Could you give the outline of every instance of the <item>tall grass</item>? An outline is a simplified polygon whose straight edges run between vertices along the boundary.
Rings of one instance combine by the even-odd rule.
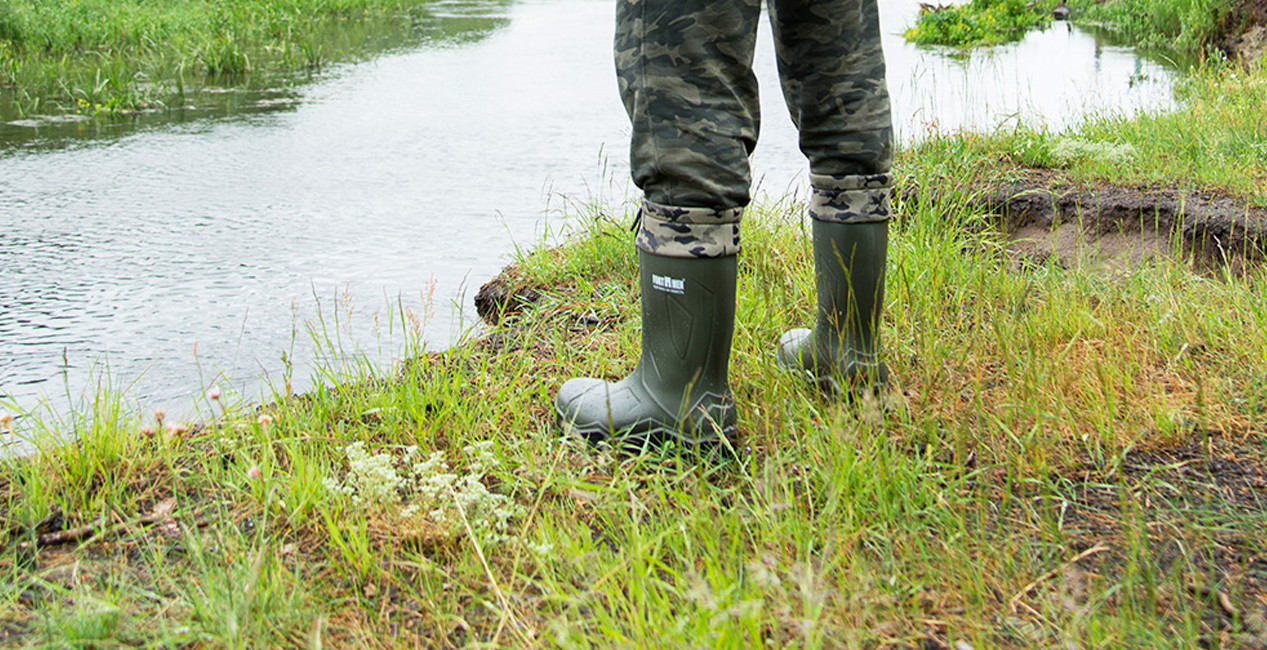
[[[1100,24],[1140,47],[1173,50],[1186,57],[1201,57],[1217,53],[1212,47],[1225,18],[1237,3],[1214,0],[1109,0],[1102,2],[1091,0],[1075,0],[1069,4],[1074,7],[1077,20]]]
[[[348,26],[379,23],[378,28],[409,32],[413,23],[407,12],[427,4],[426,0],[250,0],[229,3],[210,0],[181,0],[174,2],[83,0],[6,0],[0,7],[0,89],[8,89],[20,110],[28,112],[56,109],[85,112],[120,112],[160,106],[181,94],[186,85],[197,85],[206,77],[236,76],[259,71],[309,69],[322,65],[328,58],[364,50],[366,34]],[[361,40],[341,38],[340,31],[350,31]]]

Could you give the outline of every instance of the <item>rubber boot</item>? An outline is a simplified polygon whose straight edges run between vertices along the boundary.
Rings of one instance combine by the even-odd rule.
[[[888,368],[880,359],[879,322],[884,300],[884,284],[888,238],[888,221],[848,224],[815,220],[813,224],[813,248],[817,297],[817,307],[814,330],[794,329],[784,334],[780,341],[776,357],[779,367],[804,373],[808,379],[829,394],[842,397],[856,396],[865,391],[880,391],[888,382]]]
[[[626,448],[653,446],[672,440],[690,446],[706,445],[734,436],[736,411],[727,376],[734,326],[737,256],[702,258],[663,257],[639,250],[642,328],[640,361],[629,376],[615,383],[591,378],[573,378],[562,386],[556,398],[556,412],[561,426],[569,426],[593,442],[609,439]]]

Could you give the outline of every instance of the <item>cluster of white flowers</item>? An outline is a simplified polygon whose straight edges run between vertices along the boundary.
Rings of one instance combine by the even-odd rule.
[[[344,482],[328,478],[323,481],[329,491],[348,497],[355,504],[389,511],[403,504],[395,514],[402,520],[424,518],[455,533],[462,529],[462,515],[473,532],[483,541],[504,542],[510,538],[507,534],[511,520],[523,514],[523,509],[507,496],[490,492],[483,482],[486,474],[500,463],[491,448],[491,440],[464,447],[464,451],[472,457],[467,472],[459,474],[452,471],[442,452],[437,451],[417,460],[418,448],[413,446],[406,449],[400,460],[388,453],[368,454],[363,442],[354,443],[345,448],[350,469]]]
[[[323,481],[326,488],[332,492],[350,497],[353,503],[380,506],[386,506],[399,502],[399,491],[404,481],[396,474],[394,458],[390,454],[382,453],[371,456],[365,449],[364,442],[356,442],[344,449],[350,465],[346,484],[330,478]]]
[[[1057,164],[1067,166],[1083,160],[1099,161],[1110,164],[1124,164],[1134,159],[1138,153],[1135,147],[1129,144],[1117,144],[1101,141],[1091,141],[1075,138],[1063,138],[1052,147],[1051,152],[1052,157]]]

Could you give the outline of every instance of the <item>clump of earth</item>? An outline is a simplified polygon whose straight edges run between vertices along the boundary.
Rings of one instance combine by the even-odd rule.
[[[1240,0],[1235,8],[1228,12],[1221,27],[1221,33],[1214,44],[1232,59],[1237,59],[1248,62],[1255,61],[1267,54],[1267,0]]]

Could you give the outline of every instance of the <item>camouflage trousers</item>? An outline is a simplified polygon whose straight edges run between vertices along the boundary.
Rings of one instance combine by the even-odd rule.
[[[757,83],[751,67],[762,0],[618,0],[615,56],[620,92],[632,124],[631,163],[633,179],[644,195],[636,244],[649,253],[674,257],[719,257],[738,253],[740,217],[750,198],[751,170],[748,162],[757,140],[760,120]],[[768,0],[782,91],[799,134],[799,146],[810,162],[810,215],[819,220],[845,223],[882,221],[889,218],[893,134],[876,0]]]

